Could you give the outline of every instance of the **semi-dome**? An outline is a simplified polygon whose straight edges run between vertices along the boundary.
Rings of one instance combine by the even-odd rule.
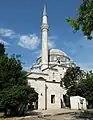
[[[50,49],[49,51],[49,55],[59,55],[68,57],[68,56],[64,51],[57,49]]]

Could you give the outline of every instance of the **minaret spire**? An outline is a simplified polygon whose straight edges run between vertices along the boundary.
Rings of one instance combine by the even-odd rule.
[[[44,5],[44,7],[43,16],[47,16],[46,7],[46,5]]]
[[[43,15],[42,22],[41,30],[42,32],[42,65],[41,69],[43,70],[47,68],[48,66],[48,27],[49,29],[47,18],[46,5],[44,5]]]

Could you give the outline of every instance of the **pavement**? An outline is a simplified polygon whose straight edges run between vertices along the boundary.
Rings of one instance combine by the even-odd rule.
[[[77,113],[79,112],[79,110],[75,110],[67,109],[50,109],[48,110],[34,110],[33,113],[37,113],[38,116],[42,116],[45,117],[50,116],[54,116],[66,114]]]
[[[7,119],[5,120],[93,120],[93,110],[88,110],[84,112],[81,112],[77,110],[65,109],[52,109],[48,110],[35,110],[31,112],[30,112],[29,116],[21,117],[17,118]]]
[[[53,116],[45,117],[46,120],[87,120],[84,118],[85,119],[81,118],[83,119],[77,118],[76,118],[74,114],[63,114],[65,115],[61,115]]]

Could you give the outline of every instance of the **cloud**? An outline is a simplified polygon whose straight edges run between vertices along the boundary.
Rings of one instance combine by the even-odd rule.
[[[57,47],[56,46],[54,41],[57,39],[57,36],[49,36],[48,39],[48,47],[49,49]]]
[[[8,29],[0,28],[0,36],[7,37],[11,38],[10,39],[16,38],[20,35],[16,34],[13,30]]]
[[[30,34],[32,35],[28,35],[20,36],[20,41],[19,39],[18,45],[24,48],[26,48],[32,50],[36,49],[38,46],[40,42],[40,40],[37,35],[36,37],[36,34]]]
[[[56,45],[55,44],[53,40],[48,40],[48,47],[49,49],[54,48],[55,48]]]
[[[5,37],[9,37],[7,38],[13,39],[17,38],[18,41],[19,39],[18,44],[19,46],[25,48],[32,50],[36,49],[38,46],[40,42],[40,41],[39,37],[35,34],[25,35],[18,34],[14,32],[14,31],[10,29],[0,28],[0,36]],[[51,36],[47,39],[49,39],[48,42],[48,48],[50,49],[55,47],[56,46],[54,42],[55,41],[53,40],[58,38],[55,36]]]
[[[37,48],[40,42],[40,41],[39,37],[35,34],[30,34],[32,35],[28,35],[20,36],[20,40],[18,44],[20,46],[24,48],[29,48],[27,49],[33,50]],[[48,48],[50,49],[55,47],[56,46],[53,40],[48,40]],[[55,37],[50,37],[50,39],[53,39]]]
[[[0,28],[0,36],[5,37],[9,37],[7,38],[13,39],[17,38],[18,41],[19,39],[18,44],[19,46],[25,48],[32,50],[36,49],[38,46],[40,42],[40,41],[39,37],[35,34],[25,35],[21,35],[16,33],[12,30],[8,29]],[[3,42],[4,44],[4,41]]]
[[[5,46],[9,46],[11,44],[7,42],[1,39],[0,38],[0,43],[4,44]]]

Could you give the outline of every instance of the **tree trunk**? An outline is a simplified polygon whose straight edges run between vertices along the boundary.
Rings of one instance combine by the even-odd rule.
[[[7,108],[4,108],[4,118],[8,117],[7,116]]]

